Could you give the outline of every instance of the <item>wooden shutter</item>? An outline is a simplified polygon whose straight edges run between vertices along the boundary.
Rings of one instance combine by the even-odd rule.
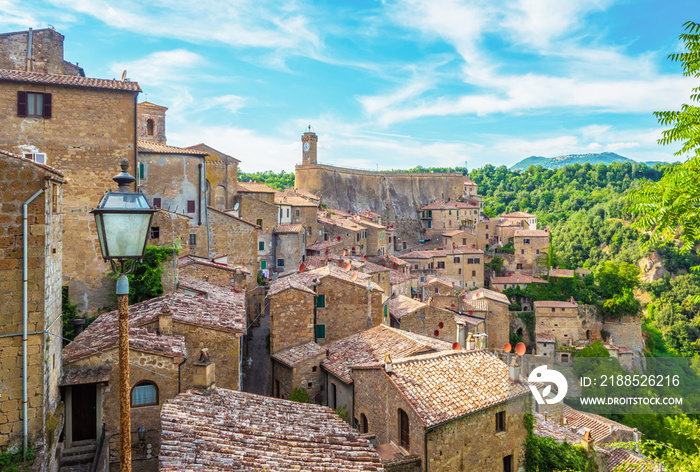
[[[27,91],[17,91],[17,117],[27,117]]]
[[[52,94],[48,93],[44,93],[43,96],[43,109],[42,114],[43,118],[51,118],[52,116]]]
[[[193,200],[188,200],[187,203],[187,212],[190,213],[195,213],[195,201]]]
[[[161,208],[162,202],[161,198],[154,197],[153,200],[153,204],[154,208]]]

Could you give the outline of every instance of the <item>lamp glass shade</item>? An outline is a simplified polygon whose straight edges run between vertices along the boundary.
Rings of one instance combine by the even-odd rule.
[[[93,210],[97,227],[98,237],[104,259],[124,260],[129,259],[141,259],[144,253],[152,216],[157,210],[151,209],[145,196],[139,192],[108,192],[102,199],[97,209]]]

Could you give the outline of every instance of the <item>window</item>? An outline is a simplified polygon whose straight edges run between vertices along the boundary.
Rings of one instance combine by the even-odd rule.
[[[495,428],[496,432],[502,432],[506,430],[506,413],[505,411],[501,411],[496,413],[495,418]]]
[[[551,311],[554,312],[555,312],[555,308],[551,308]]]
[[[262,260],[260,263],[261,267],[261,270],[266,270],[267,266],[267,262],[266,260]]]
[[[285,264],[283,263],[285,262],[284,259],[278,259],[277,262],[278,267],[284,267]]]
[[[458,275],[461,275],[462,274],[462,270],[460,267],[458,270]]]
[[[131,406],[134,407],[158,405],[158,388],[155,383],[148,381],[142,381],[133,387],[131,393]]]
[[[287,208],[286,213],[287,218],[291,217],[290,216],[290,210],[291,209]]]
[[[360,233],[358,232],[356,236],[357,243],[358,242],[360,241],[360,237],[361,237]]]
[[[264,241],[259,241],[258,246],[258,250],[260,251],[264,251],[265,249],[265,245]]]
[[[472,277],[475,277],[476,275],[476,271],[473,270],[472,273]]]
[[[325,296],[324,294],[320,294],[316,296],[316,307],[319,308],[325,308],[326,305],[325,300]]]
[[[337,407],[337,403],[336,386],[334,383],[330,383],[330,394],[329,403],[333,403],[329,406],[334,409]]]
[[[466,246],[467,242],[466,244],[466,238],[463,238],[462,242],[463,243],[461,244]]]
[[[52,209],[53,213],[58,213],[59,211],[60,203],[59,205],[60,200],[59,187],[56,183],[52,183],[51,188]]]
[[[312,382],[308,382],[307,384],[307,388],[311,388],[313,387],[313,383]]]
[[[49,93],[18,91],[17,100],[17,117],[36,117],[51,118],[52,114],[52,95]]]
[[[489,237],[489,234],[487,233],[486,232],[485,237],[488,241]]]
[[[460,257],[454,257],[454,263],[460,263],[461,259],[460,261]]]
[[[153,136],[154,134],[154,122],[152,119],[148,119],[146,123],[147,127],[146,125],[147,129],[146,132],[148,136]]]
[[[159,237],[159,227],[153,226],[150,229],[150,238],[153,239],[158,239]]]
[[[443,269],[445,268],[445,264],[444,261],[439,261],[437,264],[437,268],[439,269]]]
[[[435,294],[438,294],[439,293],[439,289],[440,288],[436,287],[434,289]]]
[[[295,211],[295,216],[298,217],[300,216],[300,211],[301,210],[297,209]]]
[[[321,339],[325,339],[326,335],[325,325],[323,324],[318,324],[316,325],[315,326],[316,334],[316,338]]]
[[[489,225],[487,225],[489,224],[485,225],[485,229],[489,230],[487,229],[489,229]],[[488,235],[487,236],[488,238]]]
[[[366,416],[363,412],[361,415],[360,422],[360,429],[361,433],[368,433],[368,421]]]
[[[524,253],[524,249],[521,249],[521,255],[525,254]]]
[[[262,227],[263,225],[263,220],[261,219],[256,219],[256,225]]]
[[[540,254],[540,250],[538,249],[536,249],[536,254],[540,255],[538,254]]]
[[[524,239],[524,244],[530,244],[530,239]]]
[[[153,198],[153,207],[156,208],[162,208],[162,202],[161,198]]]
[[[138,178],[141,179],[145,179],[146,177],[146,171],[145,164],[143,163],[138,163]]]
[[[192,246],[196,246],[196,234],[190,234],[189,237],[189,245]]]
[[[27,159],[29,159],[37,163],[42,164],[46,164],[46,153],[23,153],[23,157]]]
[[[431,220],[428,220],[428,228],[431,228],[432,227],[431,222]]]
[[[523,266],[522,263],[518,263],[517,265],[516,263],[516,270],[522,270]]]
[[[400,444],[403,448],[408,450],[410,446],[409,419],[407,414],[403,409],[398,409],[399,423],[399,430]]]
[[[475,258],[474,261],[475,264],[479,264],[480,262],[480,258]]]
[[[317,366],[312,366],[312,372],[317,372]]]
[[[195,201],[193,200],[188,200],[187,203],[187,212],[190,213],[195,213],[196,210],[195,205]]]

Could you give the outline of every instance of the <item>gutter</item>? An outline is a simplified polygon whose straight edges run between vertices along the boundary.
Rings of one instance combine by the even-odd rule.
[[[26,455],[28,448],[28,407],[27,366],[27,352],[28,304],[27,300],[28,276],[27,261],[28,257],[27,240],[27,207],[32,201],[44,192],[44,189],[39,190],[23,204],[23,278],[23,305],[22,309],[23,319],[22,344],[22,366],[23,401],[22,405],[23,411],[23,451]]]
[[[182,362],[178,364],[178,393],[181,393],[181,369],[182,365],[186,362],[188,358],[187,354],[186,353],[185,357]]]

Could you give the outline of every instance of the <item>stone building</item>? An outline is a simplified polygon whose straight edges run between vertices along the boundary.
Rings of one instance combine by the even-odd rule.
[[[167,472],[190,470],[245,470],[252,471],[275,470],[300,470],[383,471],[382,462],[369,440],[355,431],[332,410],[325,406],[295,402],[217,388],[207,390],[190,390],[165,403],[162,410],[163,446],[160,458],[160,471]]]
[[[581,324],[579,317],[578,303],[571,301],[536,301],[534,304],[536,324],[535,330],[536,336],[543,334],[553,334],[557,345],[572,345],[577,340],[583,338],[580,336]]]
[[[275,193],[275,202],[280,211],[279,215],[278,224],[288,223],[295,224],[301,224],[305,229],[307,234],[306,238],[308,246],[323,240],[323,233],[322,228],[317,219],[317,211],[319,203],[315,200],[304,197],[293,189],[286,189],[284,193],[278,192]]]
[[[219,365],[217,375],[218,383],[232,389],[240,388],[242,337],[246,331],[244,294],[233,293],[207,283],[188,280],[175,292],[130,306],[130,362],[133,366],[130,373],[132,412],[132,456],[142,470],[156,470],[160,446],[160,409],[164,401],[195,384],[201,349],[208,349],[209,357]],[[67,414],[66,441],[98,440],[95,424],[100,425],[103,421],[107,426],[107,435],[114,443],[110,448],[111,462],[117,462],[119,417],[117,348],[118,326],[116,311],[101,315],[66,347],[63,352],[65,370],[80,383],[63,382]],[[147,431],[145,444],[139,443],[136,432],[142,424]]]
[[[461,285],[459,281],[443,275],[439,275],[437,276],[428,276],[425,281],[418,284],[421,299],[427,302],[433,295],[444,295],[453,296],[458,292]]]
[[[270,353],[274,354],[283,349],[308,342],[323,344],[338,340],[382,323],[383,317],[383,290],[366,275],[352,271],[346,271],[332,264],[320,268],[282,277],[271,283],[267,296],[270,306]]]
[[[359,216],[353,217],[335,209],[331,210],[329,209],[325,211],[318,210],[317,219],[324,231],[324,240],[335,240],[341,243],[335,247],[335,252],[342,251],[348,255],[361,256],[367,254],[367,246],[368,230],[361,222]]]
[[[504,220],[510,220],[518,222],[519,226],[522,221],[523,229],[533,230],[537,230],[537,219],[536,215],[530,214],[526,212],[518,211],[506,214],[502,214],[500,218]]]
[[[237,193],[234,198],[234,209],[235,214],[259,227],[258,237],[256,242],[257,250],[258,269],[264,271],[270,271],[274,268],[273,233],[278,221],[278,208],[275,202],[275,190],[262,183],[254,182],[237,182]]]
[[[468,312],[479,312],[483,314],[485,318],[487,337],[487,348],[492,351],[497,350],[501,351],[509,340],[510,325],[509,318],[509,314],[510,300],[503,294],[482,288],[478,290],[470,292],[464,295],[464,302],[461,310]]]
[[[209,249],[206,194],[206,176],[205,155],[203,152],[170,146],[154,141],[138,140],[138,168],[139,186],[146,194],[152,206],[188,216],[190,223],[187,248],[190,253],[204,257],[209,255]]]
[[[387,359],[382,363],[374,363],[352,366],[355,417],[366,418],[367,431],[376,435],[379,449],[386,445],[400,455],[414,454],[420,457],[423,470],[451,472],[457,470],[477,470],[487,472],[517,471],[523,464],[527,432],[523,424],[523,416],[531,411],[532,400],[527,386],[510,378],[507,365],[490,352],[480,351],[450,351],[415,356],[398,360]]]
[[[27,329],[28,333],[26,354],[27,376],[27,437],[36,454],[35,466],[40,470],[57,471],[56,452],[64,418],[58,386],[62,363],[61,350],[62,320],[61,311],[63,192],[64,176],[55,169],[8,152],[0,151],[0,198],[3,203],[0,218],[0,288],[4,298],[0,306],[0,450],[16,452],[22,448],[24,435],[23,386],[23,310],[26,305]],[[23,210],[25,203],[27,211],[26,251],[27,283],[26,300],[23,289],[24,244],[23,239]]]
[[[546,269],[546,256],[550,242],[550,235],[548,230],[516,230],[514,234],[514,250],[516,270],[531,271],[537,271],[539,265]]]
[[[233,208],[234,204],[234,199],[237,190],[238,168],[240,160],[215,149],[203,143],[202,143],[185,148],[190,150],[194,150],[206,153],[207,191],[207,200],[208,204],[220,210],[228,210]]]
[[[431,238],[440,236],[443,232],[455,230],[473,226],[480,221],[480,209],[478,205],[474,203],[463,202],[456,200],[439,200],[421,208],[421,219],[425,226],[425,231],[426,237]]]
[[[285,223],[276,225],[273,233],[272,256],[274,270],[278,273],[298,271],[301,263],[306,260],[306,239],[307,235],[305,227],[301,224],[295,224]]]
[[[548,283],[545,280],[528,275],[519,273],[511,273],[510,275],[491,277],[490,282],[490,288],[495,291],[502,293],[506,289],[515,289],[517,288],[523,290],[527,288],[530,284],[537,283]]]
[[[472,289],[484,286],[484,252],[478,249],[457,247],[457,248],[412,251],[401,256],[402,259],[412,264],[411,270],[418,273],[425,282],[429,276],[443,275],[456,280],[460,283],[460,287]]]
[[[186,255],[178,258],[178,271],[180,279],[185,280],[197,280],[202,281],[225,288],[230,288],[238,292],[244,292],[248,285],[248,279],[251,275],[249,270],[245,266],[228,264],[228,256],[222,258],[212,259],[202,258],[190,255]]]
[[[429,305],[418,300],[412,299],[402,295],[398,295],[389,299],[388,303],[391,326],[417,334],[434,337],[450,343],[458,342],[463,346],[468,332],[464,323],[458,321],[454,312],[441,308]]]
[[[158,105],[145,101],[137,104],[137,135],[139,140],[145,141],[158,144],[167,144],[165,116],[168,108],[163,106]]]
[[[77,76],[85,76],[83,69],[79,67],[77,63],[73,64],[64,60],[63,49],[64,36],[53,28],[35,29],[24,31],[0,34],[0,69],[4,69],[38,73]]]
[[[96,235],[94,219],[88,212],[95,207],[106,190],[114,186],[112,177],[118,173],[120,160],[125,157],[132,163],[131,170],[133,175],[136,164],[136,101],[140,88],[136,82],[87,78],[73,75],[62,75],[0,69],[0,147],[51,166],[61,171],[72,185],[67,185],[63,196],[64,214],[63,283],[69,286],[70,297],[83,310],[93,311],[110,305],[114,284],[112,279],[105,277],[109,270],[109,265],[103,261]]]

